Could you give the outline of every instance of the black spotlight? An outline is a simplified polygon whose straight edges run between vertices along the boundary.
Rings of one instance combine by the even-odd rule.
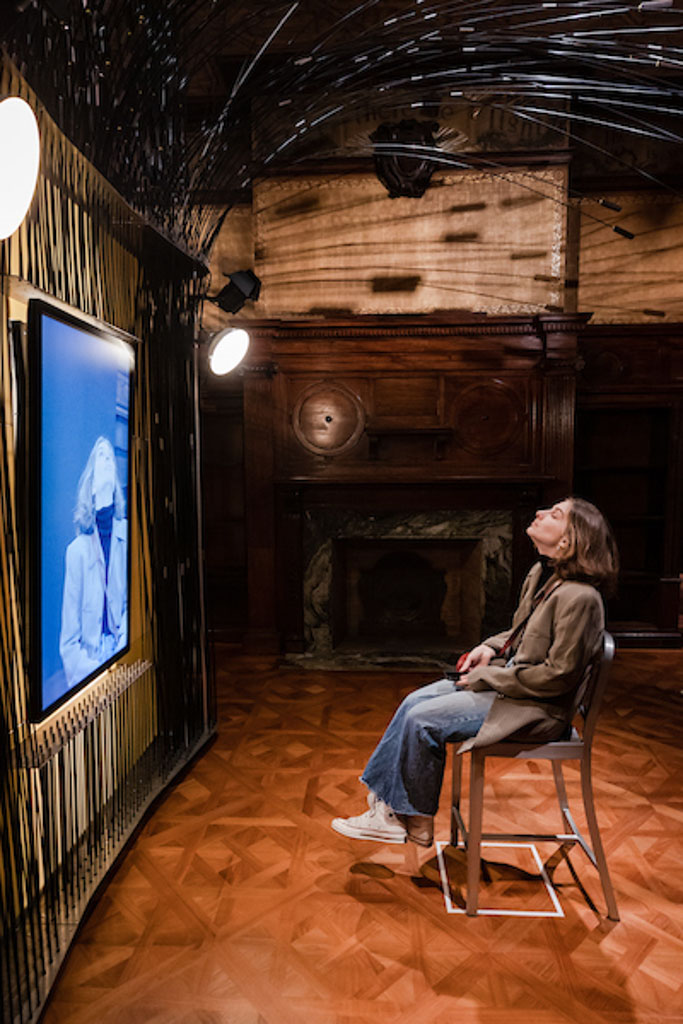
[[[260,279],[250,270],[241,270],[228,275],[229,283],[215,296],[208,298],[226,312],[231,313],[237,313],[248,299],[255,301],[259,298],[261,284]]]

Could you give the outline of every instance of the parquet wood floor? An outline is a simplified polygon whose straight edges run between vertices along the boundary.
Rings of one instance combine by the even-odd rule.
[[[355,842],[330,831],[330,818],[361,811],[365,794],[356,777],[401,695],[430,678],[428,674],[308,672],[280,669],[262,659],[235,658],[227,649],[219,657],[220,732],[217,741],[151,816],[82,930],[43,1017],[46,1024],[484,1024],[670,1024],[683,1021],[683,740],[681,724],[683,653],[619,651],[594,753],[598,811],[622,921],[606,922],[598,876],[580,851],[571,854],[583,891],[564,862],[547,848],[564,919],[470,918],[446,915],[431,850]],[[488,773],[485,828],[554,831],[558,818],[549,766],[502,761]],[[542,900],[537,883],[502,850],[487,853],[495,899],[516,907],[521,899]],[[578,796],[577,774],[568,766],[569,797]],[[437,831],[445,840],[448,830],[444,800]]]

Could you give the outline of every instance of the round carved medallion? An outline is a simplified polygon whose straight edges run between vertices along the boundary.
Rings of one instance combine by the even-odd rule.
[[[453,413],[457,440],[461,447],[475,454],[494,454],[510,446],[519,437],[525,418],[525,411],[519,399],[513,390],[500,382],[493,382],[485,384],[477,384],[463,390],[455,397]]]
[[[582,378],[591,384],[602,383],[610,383],[628,377],[630,368],[625,362],[621,354],[605,348],[597,351],[589,349],[585,356],[585,365],[582,372]]]
[[[362,435],[365,424],[365,413],[360,399],[345,385],[324,381],[312,385],[300,396],[293,411],[293,430],[300,444],[311,453],[328,456],[339,455],[353,448]]]

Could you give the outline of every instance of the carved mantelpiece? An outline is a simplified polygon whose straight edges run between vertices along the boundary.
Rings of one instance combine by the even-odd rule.
[[[252,345],[244,370],[245,474],[251,646],[302,647],[302,547],[306,517],[314,507],[355,507],[366,513],[439,510],[507,508],[513,516],[513,586],[518,580],[528,553],[523,531],[528,516],[538,502],[554,500],[571,491],[578,334],[589,317],[557,314],[521,317],[366,317],[335,321],[249,321]]]

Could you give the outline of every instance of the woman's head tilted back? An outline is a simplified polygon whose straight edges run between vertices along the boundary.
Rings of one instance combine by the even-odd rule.
[[[582,498],[570,497],[566,529],[553,557],[555,573],[563,579],[572,579],[589,583],[608,594],[615,591],[619,569],[619,554],[610,525],[596,506]]]
[[[114,504],[114,516],[118,519],[125,519],[125,504],[123,492],[119,480],[114,449],[110,441],[105,436],[99,436],[94,444],[78,483],[74,519],[77,533],[90,533],[94,530],[97,508],[101,506],[103,500]]]

